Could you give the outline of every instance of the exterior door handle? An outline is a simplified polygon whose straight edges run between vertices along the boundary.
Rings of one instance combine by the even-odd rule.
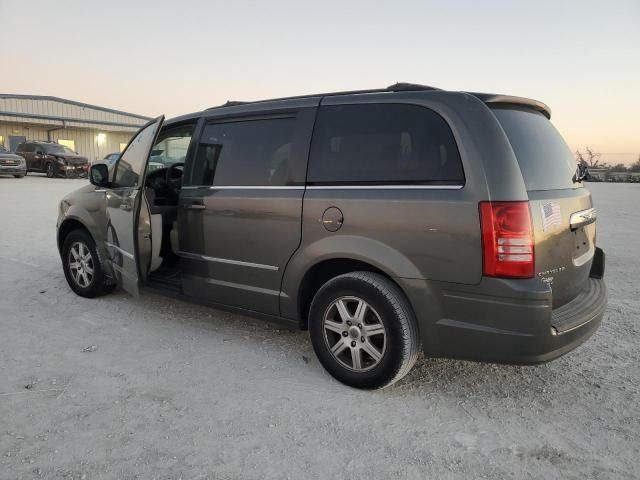
[[[190,204],[185,205],[185,208],[193,210],[202,210],[206,209],[206,206],[202,203],[195,202]]]

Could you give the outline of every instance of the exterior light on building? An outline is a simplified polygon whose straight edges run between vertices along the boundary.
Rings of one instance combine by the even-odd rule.
[[[106,134],[104,133],[98,133],[97,137],[96,137],[98,145],[103,145],[106,141]]]

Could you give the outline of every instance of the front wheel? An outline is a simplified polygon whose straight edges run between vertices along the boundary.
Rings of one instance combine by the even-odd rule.
[[[24,178],[25,174],[20,174],[22,175],[14,175],[15,178]]]
[[[46,176],[49,178],[53,178],[56,176],[55,167],[53,164],[54,163],[47,163],[46,168]]]
[[[335,277],[322,286],[315,296],[310,308],[309,325],[310,335],[314,350],[325,369],[338,380],[353,387],[367,389],[383,388],[396,382],[408,373],[416,361],[420,346],[417,326],[411,306],[399,287],[386,277],[373,272],[354,272]]]
[[[99,296],[112,290],[108,284],[92,237],[85,230],[74,230],[68,234],[64,241],[61,254],[62,258],[65,277],[71,289],[80,296],[89,298],[93,298]]]

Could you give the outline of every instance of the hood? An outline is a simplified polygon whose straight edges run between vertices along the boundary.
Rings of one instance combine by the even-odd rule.
[[[0,160],[7,160],[22,161],[24,158],[22,156],[15,154],[7,152],[0,152]]]

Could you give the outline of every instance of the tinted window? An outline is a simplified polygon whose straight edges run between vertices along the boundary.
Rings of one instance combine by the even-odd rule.
[[[22,143],[16,147],[16,152],[22,152],[26,151],[26,144]]]
[[[147,160],[151,145],[155,137],[159,122],[155,122],[142,129],[131,142],[128,147],[122,154],[117,164],[114,185],[116,187],[129,187],[138,185],[140,177],[142,174]]]
[[[430,110],[419,106],[394,104],[368,104],[320,107],[312,142],[308,179],[312,183],[370,183],[375,184],[394,183],[461,184],[464,180],[460,157],[452,132],[442,117]]]
[[[191,185],[240,186],[280,186],[286,184],[291,150],[295,134],[296,118],[271,118],[236,122],[209,124],[204,128],[197,151],[191,176]]]
[[[571,151],[559,133],[548,119],[541,113],[535,111],[510,108],[494,108],[493,110],[508,138],[516,156],[527,190],[547,190],[573,188],[581,186],[573,183],[573,176],[577,167],[576,162]]]

